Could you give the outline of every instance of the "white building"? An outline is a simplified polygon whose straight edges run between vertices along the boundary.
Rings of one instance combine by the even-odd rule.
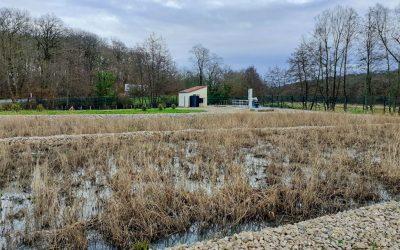
[[[145,85],[139,84],[133,84],[127,83],[129,84],[125,84],[124,87],[125,94],[129,94],[133,91],[144,91],[145,89]]]
[[[207,86],[196,86],[179,92],[179,106],[182,107],[206,107],[207,105]]]

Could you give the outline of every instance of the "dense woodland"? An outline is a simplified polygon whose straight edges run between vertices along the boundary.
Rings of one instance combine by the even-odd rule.
[[[27,11],[6,8],[0,9],[0,97],[14,100],[30,98],[48,99],[78,97],[114,97],[125,96],[124,84],[135,84],[127,96],[146,96],[153,100],[165,95],[176,95],[178,90],[195,85],[209,85],[211,98],[228,98],[245,96],[248,88],[253,88],[258,96],[269,95],[294,95],[301,96],[304,108],[312,108],[316,97],[323,99],[326,109],[334,109],[339,100],[344,100],[345,108],[348,99],[362,97],[365,105],[372,108],[374,96],[387,96],[392,109],[397,108],[400,91],[400,9],[389,9],[379,4],[370,8],[364,16],[360,16],[354,9],[340,6],[325,11],[315,18],[315,28],[301,39],[300,43],[288,60],[287,68],[273,67],[262,77],[253,66],[240,70],[233,70],[223,63],[223,59],[201,45],[195,45],[189,53],[193,66],[190,70],[182,70],[177,66],[162,37],[154,33],[141,43],[129,46],[120,41],[101,38],[92,33],[68,28],[59,18],[53,15],[45,15],[34,19]]]
[[[124,84],[133,84],[138,87],[133,88],[130,94],[136,96],[147,96],[153,99],[161,95],[176,94],[178,90],[198,84],[204,85],[208,84],[211,89],[222,95],[244,95],[248,86],[261,90],[265,87],[261,77],[253,66],[239,72],[232,71],[222,65],[222,60],[200,45],[194,46],[191,51],[194,67],[193,71],[179,71],[162,37],[153,34],[140,44],[130,47],[117,40],[108,41],[88,32],[68,29],[60,19],[52,15],[47,15],[37,18],[33,18],[25,11],[4,8],[0,10],[0,97],[5,98],[15,99],[32,97],[49,99],[63,97],[88,97],[118,95],[124,94]],[[110,81],[112,86],[107,86]]]

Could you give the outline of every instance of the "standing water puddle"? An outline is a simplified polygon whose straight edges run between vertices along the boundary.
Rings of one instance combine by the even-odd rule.
[[[228,227],[222,228],[220,227],[212,228],[205,230],[201,230],[199,225],[197,224],[192,225],[188,231],[184,233],[178,234],[174,234],[170,236],[163,239],[157,241],[151,244],[151,249],[163,249],[180,245],[191,245],[198,242],[217,238],[221,238],[234,235],[234,234],[246,231],[258,231],[263,229],[272,225],[271,223],[261,222],[252,222],[250,223],[244,223],[234,227]]]

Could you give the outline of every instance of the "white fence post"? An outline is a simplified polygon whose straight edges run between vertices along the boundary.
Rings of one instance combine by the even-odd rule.
[[[248,103],[249,109],[252,109],[253,107],[253,89],[248,89]]]

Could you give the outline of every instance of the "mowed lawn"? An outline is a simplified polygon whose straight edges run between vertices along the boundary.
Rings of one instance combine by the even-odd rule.
[[[67,110],[46,110],[42,111],[32,110],[22,110],[17,112],[15,111],[0,111],[0,115],[125,115],[148,114],[181,114],[190,113],[205,112],[205,110],[199,109],[177,108],[178,109],[167,108],[162,110],[158,109],[149,109],[145,110],[137,109],[126,109],[104,110],[71,110],[73,111]]]

